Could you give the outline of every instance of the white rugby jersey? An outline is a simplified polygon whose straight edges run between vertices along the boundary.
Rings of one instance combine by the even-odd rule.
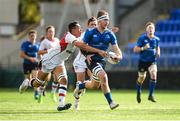
[[[73,65],[76,66],[80,67],[87,68],[86,63],[85,64],[86,57],[82,54],[80,50],[77,51],[79,51],[75,59],[74,60]],[[85,32],[83,32],[79,38],[80,40],[84,40],[83,39]]]
[[[58,38],[54,38],[54,39],[55,40],[51,41],[46,38],[43,40],[42,41],[40,44],[40,46],[39,50],[47,50],[59,45],[59,41],[60,42]]]
[[[54,64],[58,64],[57,65],[63,61],[67,60],[70,55],[75,51],[76,46],[74,46],[73,42],[78,40],[79,42],[79,39],[77,38],[69,32],[60,40],[59,46],[52,48],[48,50],[48,54],[45,54],[44,58],[43,56],[43,61],[49,61]]]

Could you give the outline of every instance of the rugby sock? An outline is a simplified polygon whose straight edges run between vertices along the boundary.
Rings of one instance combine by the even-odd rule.
[[[51,93],[56,93],[56,91],[58,87],[58,83],[56,82],[52,82]]]
[[[137,82],[136,85],[137,93],[140,94],[141,93],[142,85]]]
[[[37,96],[38,95],[38,91],[36,89],[34,92],[34,96]]]
[[[149,89],[149,96],[153,96],[153,94],[156,84],[156,80],[150,80]]]
[[[44,88],[41,86],[40,85],[37,89],[38,94],[41,95],[43,94]]]
[[[28,78],[24,79],[23,83],[24,82],[26,82],[28,83],[25,83],[27,87],[28,86],[32,86],[30,85],[30,81]]]
[[[85,83],[81,83],[80,85],[79,83],[79,89],[85,89]]]
[[[106,93],[103,95],[107,98],[106,99],[110,105],[112,102],[112,96],[110,92]]]
[[[65,98],[67,91],[67,85],[64,85],[60,84],[59,89],[59,98],[60,108],[62,105],[62,108],[65,104]]]

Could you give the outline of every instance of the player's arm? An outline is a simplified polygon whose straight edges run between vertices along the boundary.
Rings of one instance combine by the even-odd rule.
[[[112,46],[113,52],[115,52],[117,56],[117,57],[114,59],[118,61],[122,60],[122,53],[120,49],[117,44],[113,45]]]
[[[144,38],[143,38],[140,36],[137,41],[137,45],[134,47],[133,51],[136,53],[140,53],[140,52],[145,50],[149,48],[150,48],[150,47],[149,43],[141,44],[144,43]]]
[[[47,53],[48,52],[47,49],[43,49],[45,50],[40,50],[38,51],[38,55],[43,55]]]
[[[86,51],[91,52],[97,53],[103,57],[107,57],[107,52],[104,51],[99,49],[94,48],[90,46],[89,46],[82,41],[74,41],[73,44],[81,49]]]
[[[148,45],[150,44],[146,44],[146,45],[142,47],[136,46],[134,48],[134,52],[138,53],[142,51],[146,50],[151,47]]]
[[[44,41],[42,41],[39,48],[38,55],[43,55],[47,53],[48,52],[46,48],[44,47],[46,47]]]
[[[157,57],[160,57],[160,49],[159,45],[156,49],[156,51],[157,53],[156,52]]]
[[[31,61],[32,62],[36,62],[36,59],[27,55],[26,55],[24,51],[21,51],[20,53],[20,57]]]

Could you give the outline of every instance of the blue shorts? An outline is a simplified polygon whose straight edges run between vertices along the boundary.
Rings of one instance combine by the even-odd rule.
[[[38,70],[38,63],[29,64],[23,63],[23,68],[24,74],[29,74],[33,71],[31,70]]]
[[[93,59],[89,65],[86,59],[85,61],[89,70],[92,72],[93,69],[97,66],[101,65],[102,68],[105,69],[106,63],[105,61],[93,61]]]
[[[152,64],[156,64],[156,62],[147,62],[139,61],[138,70],[139,72],[143,72],[148,71],[148,69]]]

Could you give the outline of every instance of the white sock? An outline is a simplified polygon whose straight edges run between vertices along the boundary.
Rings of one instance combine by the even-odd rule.
[[[39,95],[42,95],[44,90],[45,89],[41,86],[40,85],[37,89]]]
[[[58,83],[56,82],[57,83],[53,82],[52,81],[52,86],[51,90],[52,88],[51,93],[56,93],[56,91],[58,87]]]
[[[64,85],[60,84],[59,89],[59,99],[60,107],[63,107],[65,104],[65,98],[67,91],[67,85]]]

